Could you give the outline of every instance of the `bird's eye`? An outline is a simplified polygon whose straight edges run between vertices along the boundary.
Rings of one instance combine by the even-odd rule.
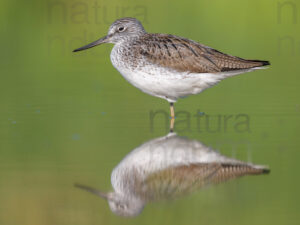
[[[119,205],[118,205],[120,209],[124,210],[126,208],[125,205],[121,204]]]
[[[125,30],[126,29],[122,26],[123,27],[119,27],[118,30],[119,31],[121,32]]]

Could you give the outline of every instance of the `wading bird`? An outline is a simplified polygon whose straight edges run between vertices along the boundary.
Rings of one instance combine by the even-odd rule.
[[[148,94],[165,99],[170,103],[171,121],[171,130],[173,129],[175,116],[174,109],[174,104],[178,98],[185,97],[193,94],[197,94],[226,78],[239,74],[259,69],[270,64],[268,61],[254,60],[248,60],[226,54],[191,40],[181,37],[172,35],[155,33],[147,33],[141,23],[136,18],[122,18],[117,20],[109,27],[108,34],[104,37],[85,46],[74,50],[75,52],[87,49],[105,43],[110,43],[114,44],[110,57],[113,65],[123,76],[126,80],[139,89]]]

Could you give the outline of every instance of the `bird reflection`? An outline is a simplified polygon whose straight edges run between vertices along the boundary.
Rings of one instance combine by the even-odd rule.
[[[114,191],[106,193],[100,191],[83,185],[77,184],[74,186],[84,189],[97,195],[107,200],[112,211],[116,214],[122,216],[136,216],[141,213],[144,207],[147,203],[161,200],[172,199],[188,194],[205,186],[216,184],[246,175],[255,175],[268,173],[269,169],[267,167],[243,162],[235,159],[224,156],[210,148],[197,141],[178,136],[174,133],[171,133],[166,136],[154,139],[147,142],[138,147],[128,154],[113,170],[111,176],[111,181]]]

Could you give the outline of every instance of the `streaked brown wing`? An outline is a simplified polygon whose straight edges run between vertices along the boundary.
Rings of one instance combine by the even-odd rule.
[[[194,165],[177,166],[179,167],[170,168],[154,173],[147,178],[142,185],[142,194],[147,200],[156,201],[154,200],[171,199],[183,195],[187,194],[198,188],[204,186],[208,179],[216,173],[220,168],[220,164],[192,164]]]
[[[250,166],[246,164],[236,165],[223,164],[213,163],[209,163],[205,164],[197,164],[185,165],[166,169],[150,175],[142,185],[140,190],[140,194],[146,199],[154,201],[164,199],[170,199],[187,194],[208,185],[213,184],[217,184],[223,182],[246,175],[259,174],[266,172],[266,170],[262,169],[257,169]]]
[[[151,63],[181,72],[198,73],[213,73],[246,69],[263,66],[270,64],[266,61],[252,60],[247,60],[237,57],[228,55],[188,39],[183,38],[171,35],[161,34],[146,34],[138,41],[137,47],[140,54],[144,55]]]

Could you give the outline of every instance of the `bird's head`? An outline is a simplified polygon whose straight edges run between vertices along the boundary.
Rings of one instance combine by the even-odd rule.
[[[73,52],[81,51],[86,49],[91,48],[104,43],[111,43],[115,44],[120,43],[126,40],[137,37],[146,33],[142,25],[137,19],[133,18],[122,18],[117,20],[109,27],[108,34],[104,37],[99,39],[91,43],[80,48],[74,50]]]
[[[97,195],[104,199],[108,201],[109,206],[112,212],[119,216],[130,217],[134,217],[140,214],[145,206],[145,202],[137,198],[127,196],[119,194],[115,192],[104,193],[98,190],[83,185],[77,184],[74,186],[80,188]]]
[[[110,193],[110,199],[108,199],[108,203],[111,210],[111,211],[117,215],[127,217],[134,217],[140,214],[142,211],[144,207],[145,203],[139,199],[132,198],[128,198],[124,196],[118,195],[117,193],[113,192],[114,193]]]

